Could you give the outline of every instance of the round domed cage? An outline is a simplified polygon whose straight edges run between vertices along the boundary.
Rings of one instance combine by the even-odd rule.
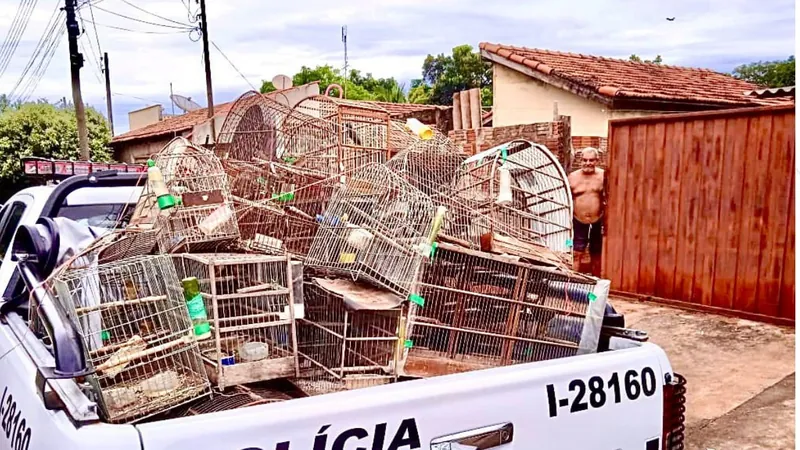
[[[219,158],[212,151],[194,145],[183,137],[176,137],[165,146],[154,158],[155,164],[161,171],[168,191],[177,200],[177,204],[159,215],[156,224],[159,234],[158,242],[160,251],[164,252],[183,251],[200,251],[217,249],[233,243],[239,236],[236,215],[231,200],[227,175]],[[148,188],[142,194],[153,198],[153,192]]]
[[[464,161],[460,168],[452,186],[453,198],[457,203],[486,218],[482,223],[472,223],[461,232],[452,233],[484,248],[487,241],[499,234],[526,243],[545,246],[571,260],[573,205],[568,178],[558,160],[545,146],[525,140],[515,140],[474,155]],[[446,226],[444,232],[453,232]]]

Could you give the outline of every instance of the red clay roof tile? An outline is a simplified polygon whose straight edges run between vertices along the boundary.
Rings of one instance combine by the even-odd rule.
[[[503,57],[543,73],[552,75],[595,91],[601,95],[609,97],[628,97],[645,99],[695,103],[707,103],[721,105],[759,105],[757,100],[745,96],[743,92],[758,89],[756,85],[725,74],[709,70],[648,63],[531,48],[518,47],[481,42],[480,47],[483,51]]]

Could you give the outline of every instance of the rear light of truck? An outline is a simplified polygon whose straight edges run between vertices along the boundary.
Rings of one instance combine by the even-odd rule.
[[[684,450],[685,413],[686,387],[686,379],[678,373],[673,374],[664,386],[664,404],[663,427],[663,450]]]

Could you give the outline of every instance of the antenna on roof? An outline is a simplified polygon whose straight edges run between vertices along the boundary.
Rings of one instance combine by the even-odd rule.
[[[177,94],[172,94],[174,95],[170,95],[170,99],[172,100],[173,104],[185,112],[189,112],[197,110],[203,108],[195,102],[189,97],[185,97]]]
[[[344,77],[345,85],[343,88],[343,97],[346,98],[346,92],[345,92],[348,76],[348,66],[347,43],[347,27],[346,25],[342,27],[342,40],[344,48]]]

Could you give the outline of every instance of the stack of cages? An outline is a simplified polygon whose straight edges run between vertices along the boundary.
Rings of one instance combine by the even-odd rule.
[[[220,160],[211,151],[195,146],[185,138],[176,137],[155,157],[155,164],[161,171],[166,187],[175,200],[176,206],[163,210],[156,221],[156,227],[159,232],[158,246],[161,253],[209,251],[228,247],[238,239],[239,233],[235,212],[231,199],[227,175]],[[154,196],[148,191],[147,196]]]
[[[411,343],[403,358],[403,375],[427,377],[513,364],[545,360],[596,352],[607,301],[610,283],[577,273],[565,268],[530,263],[508,255],[495,255],[440,242],[435,255],[428,264],[416,288],[422,301],[411,305],[408,335]]]
[[[327,130],[333,130],[335,139],[324,139],[325,145],[314,148],[306,148],[302,155],[307,165],[315,170],[334,175],[353,171],[372,163],[384,163],[390,159],[391,155],[390,147],[391,137],[390,115],[387,111],[377,106],[366,103],[321,95],[305,99],[296,106],[296,110],[304,115],[318,119],[328,136]],[[298,124],[297,131],[309,128],[307,124]]]
[[[96,254],[91,253],[57,269],[47,286],[55,292],[59,303],[79,331],[84,344],[88,365],[94,372],[85,379],[93,387],[102,420],[113,423],[131,423],[153,416],[210,394],[210,385],[195,337],[181,286],[170,257],[166,255],[140,256],[99,264]]]
[[[396,381],[398,364],[405,328],[404,300],[396,294],[364,284],[345,279],[312,278],[305,286],[306,317],[298,321],[298,338],[301,361],[300,377],[293,381],[308,396],[385,384]]]
[[[463,208],[453,208],[452,217],[442,232],[460,239],[472,248],[499,253],[512,252],[525,254],[538,247],[552,250],[564,264],[571,264],[572,229],[572,197],[567,176],[556,157],[545,146],[522,140],[515,140],[477,154],[465,160],[461,166],[452,188],[453,197]]]
[[[296,332],[295,325],[297,302],[302,302],[302,266],[292,262],[289,256],[277,256],[221,253],[217,254],[185,254],[173,256],[177,272],[185,284],[197,283],[197,295],[202,297],[208,326],[200,331],[200,348],[212,382],[222,389],[235,385],[295,376],[298,369]]]
[[[247,251],[269,254],[281,254],[285,252],[301,257],[306,255],[317,229],[316,216],[326,208],[328,200],[336,183],[336,179],[326,179],[315,173],[304,172],[299,169],[280,164],[270,163],[262,167],[232,163],[228,166],[240,233],[240,247]],[[236,172],[230,169],[235,166]]]
[[[351,277],[355,280],[362,279],[390,290],[402,296],[410,295],[413,283],[420,270],[422,261],[430,256],[432,243],[446,211],[443,207],[437,208],[430,198],[383,164],[371,164],[356,171],[334,190],[327,207],[319,222],[319,228],[307,255],[306,264],[317,269]]]

